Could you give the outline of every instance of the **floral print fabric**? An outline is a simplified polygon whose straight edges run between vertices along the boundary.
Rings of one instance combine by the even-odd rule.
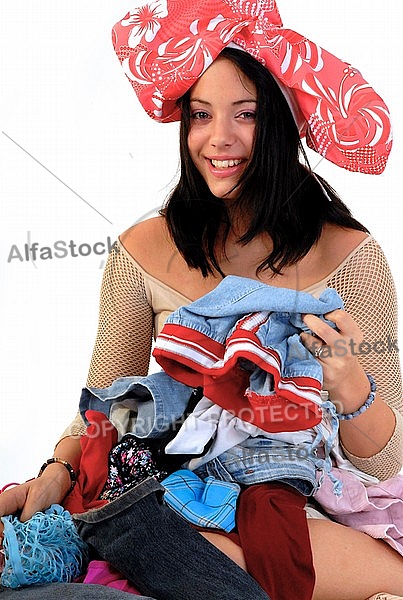
[[[153,459],[151,450],[145,445],[137,441],[133,436],[128,434],[122,438],[122,440],[112,448],[109,454],[109,468],[108,477],[100,497],[103,500],[111,501],[149,477],[155,477],[158,481],[165,477],[167,473],[159,469]]]

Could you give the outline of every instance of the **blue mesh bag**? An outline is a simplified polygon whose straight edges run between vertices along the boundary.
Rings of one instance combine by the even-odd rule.
[[[87,549],[85,544],[78,535],[70,514],[59,505],[54,504],[44,512],[37,512],[28,521],[23,523],[16,517],[12,515],[0,518],[4,525],[4,537],[3,541],[4,559],[3,571],[0,578],[1,584],[6,587],[17,588],[30,585],[57,582],[71,582],[80,575],[83,566],[87,558]]]

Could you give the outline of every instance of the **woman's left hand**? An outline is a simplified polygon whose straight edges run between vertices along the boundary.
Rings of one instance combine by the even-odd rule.
[[[362,332],[352,318],[346,311],[339,309],[326,314],[325,318],[335,324],[337,328],[333,328],[315,315],[307,314],[302,318],[304,322],[314,335],[305,332],[301,333],[301,340],[305,347],[319,360],[323,370],[323,389],[329,392],[329,398],[336,406],[338,413],[348,413],[356,411],[365,401],[370,392],[370,385],[367,377],[358,359],[363,338]]]

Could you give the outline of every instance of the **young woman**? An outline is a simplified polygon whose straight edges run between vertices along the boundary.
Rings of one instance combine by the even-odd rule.
[[[153,335],[158,334],[169,312],[212,291],[227,274],[256,279],[273,286],[307,291],[316,295],[326,287],[334,287],[343,299],[345,308],[326,315],[337,327],[333,328],[311,314],[303,318],[313,335],[301,335],[307,349],[323,345],[328,351],[315,353],[323,368],[324,386],[340,414],[353,416],[340,421],[340,438],[345,455],[357,468],[384,481],[398,474],[402,466],[402,409],[401,376],[396,344],[396,299],[392,277],[381,248],[363,226],[356,221],[331,187],[301,162],[300,129],[283,92],[269,70],[243,50],[226,47],[178,101],[181,118],[181,175],[160,216],[141,222],[125,232],[110,255],[103,281],[99,328],[88,380],[90,387],[108,387],[116,377],[147,374]],[[382,541],[336,523],[308,508],[307,517],[316,578],[313,596],[315,600],[363,600],[379,593],[403,596],[403,560],[398,553]],[[0,515],[22,510],[21,519],[27,519],[36,510],[61,501],[70,488],[69,472],[61,462],[50,464],[39,478],[0,496]],[[81,444],[74,434],[84,434],[83,424],[78,418],[57,446],[55,454],[78,470]],[[229,539],[209,533],[205,536],[243,567],[242,550]],[[366,406],[371,390],[367,372],[376,380],[377,390],[375,400]],[[345,352],[330,351],[343,347]]]

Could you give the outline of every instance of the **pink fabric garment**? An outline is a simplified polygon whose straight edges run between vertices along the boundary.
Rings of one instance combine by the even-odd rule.
[[[147,114],[159,122],[180,120],[180,110],[176,102],[200,77],[226,46],[235,44],[259,60],[274,76],[290,97],[289,103],[300,128],[301,137],[305,136],[308,146],[337,165],[349,170],[378,175],[384,170],[393,142],[388,107],[356,68],[336,57],[302,35],[284,27],[275,0],[152,0],[140,3],[114,26],[112,36],[114,47],[124,71]]]
[[[343,482],[342,496],[338,499],[333,492],[333,485],[329,478],[325,477],[320,488],[314,498],[333,519],[342,524],[350,526],[371,536],[383,540],[403,555],[403,477],[399,475],[386,481],[366,486],[352,473],[343,469],[332,468],[333,475]]]
[[[119,590],[137,595],[141,595],[137,589],[107,562],[99,560],[92,560],[89,564],[87,572],[82,582],[88,584],[96,584],[117,589]]]

